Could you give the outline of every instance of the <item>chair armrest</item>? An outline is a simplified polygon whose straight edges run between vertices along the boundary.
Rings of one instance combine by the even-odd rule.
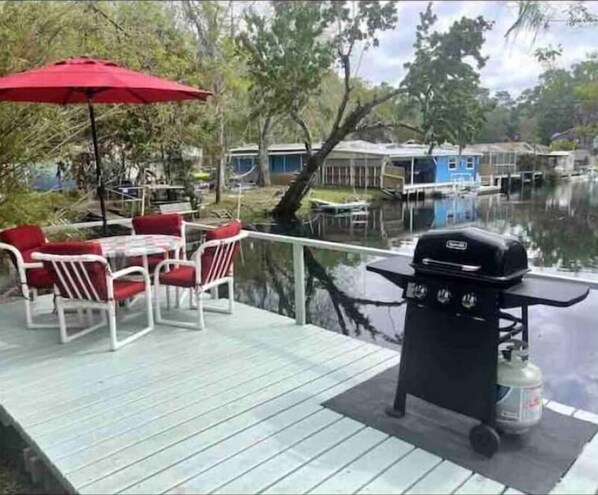
[[[27,283],[26,270],[33,268],[40,268],[44,266],[41,262],[35,263],[25,263],[22,254],[18,249],[13,246],[9,244],[4,243],[0,243],[0,250],[4,250],[7,251],[13,255],[16,262],[16,266],[18,274],[19,279],[19,283],[25,297],[28,297],[25,292],[26,289],[24,287]]]
[[[165,259],[159,263],[154,270],[154,273],[157,275],[163,267],[174,265],[181,266],[188,266],[195,267],[196,263],[192,260],[170,259]]]
[[[139,273],[145,276],[149,276],[148,272],[144,267],[138,266],[130,266],[112,273],[111,275],[113,279],[116,279],[130,274]]]
[[[24,265],[24,260],[22,254],[18,249],[13,246],[9,244],[4,243],[0,243],[0,250],[5,250],[10,252],[15,258],[17,262],[17,264]]]

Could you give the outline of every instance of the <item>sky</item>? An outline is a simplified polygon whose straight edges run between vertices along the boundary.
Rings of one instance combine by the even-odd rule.
[[[598,27],[579,29],[560,24],[553,24],[547,32],[539,33],[534,42],[533,36],[528,33],[519,34],[516,38],[505,39],[504,35],[517,17],[517,2],[505,1],[437,1],[432,4],[438,19],[434,30],[444,31],[455,21],[463,17],[476,17],[480,15],[495,22],[492,30],[487,35],[483,51],[489,60],[481,72],[481,85],[493,91],[508,90],[512,96],[516,96],[525,89],[535,86],[539,75],[546,69],[534,58],[534,51],[540,47],[562,45],[563,53],[557,65],[565,68],[583,59],[588,52],[598,51],[597,35]],[[368,51],[362,57],[357,74],[362,78],[376,84],[386,82],[395,85],[399,83],[404,73],[403,64],[412,59],[414,51],[412,46],[415,39],[415,29],[419,21],[419,13],[425,10],[428,1],[403,1],[398,3],[399,22],[394,30],[382,33],[379,47]],[[598,2],[586,2],[592,12],[598,11]],[[564,4],[553,2],[555,9],[562,9]]]

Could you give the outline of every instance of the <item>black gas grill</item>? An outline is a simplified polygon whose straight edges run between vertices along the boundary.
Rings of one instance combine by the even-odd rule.
[[[387,412],[398,417],[405,415],[407,394],[412,395],[436,405],[476,419],[482,422],[470,431],[470,440],[475,450],[489,457],[500,447],[500,439],[496,431],[496,390],[498,345],[517,336],[528,342],[528,306],[538,304],[566,307],[585,299],[589,291],[587,287],[574,283],[524,278],[529,269],[525,250],[520,242],[475,228],[433,231],[420,236],[412,262],[403,257],[394,257],[370,264],[366,269],[380,274],[403,289],[403,296],[407,301],[400,371],[394,404]],[[505,312],[509,308],[520,308],[520,316]]]

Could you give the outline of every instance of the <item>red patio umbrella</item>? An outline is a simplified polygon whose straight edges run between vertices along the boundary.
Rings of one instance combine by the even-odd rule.
[[[93,103],[120,103],[143,104],[189,100],[198,100],[205,101],[211,92],[184,85],[124,68],[111,61],[93,59],[84,57],[61,61],[28,71],[13,74],[0,78],[0,101],[64,104],[88,104],[96,166],[96,175],[104,232],[106,232],[106,215],[104,199],[104,188],[100,155],[99,155]]]

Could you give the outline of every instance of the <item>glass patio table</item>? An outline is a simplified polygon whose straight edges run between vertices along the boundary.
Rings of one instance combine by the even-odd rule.
[[[126,235],[122,236],[105,237],[89,241],[101,244],[103,255],[111,260],[131,258],[132,257],[142,257],[144,268],[148,269],[148,256],[159,254],[167,254],[171,252],[175,253],[177,259],[183,246],[183,241],[181,237],[166,235]]]

